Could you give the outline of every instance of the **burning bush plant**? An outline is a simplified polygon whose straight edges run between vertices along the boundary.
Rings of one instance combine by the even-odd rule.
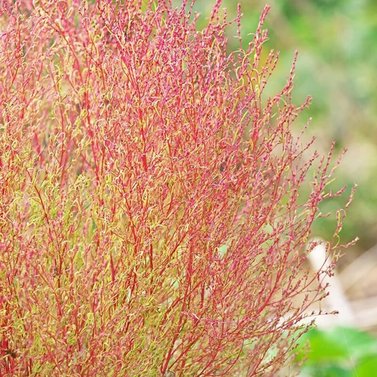
[[[319,272],[310,273],[306,264],[311,225],[318,214],[318,204],[332,194],[324,192],[332,174],[331,155],[322,157],[315,152],[307,158],[312,142],[306,144],[292,132],[292,123],[308,102],[295,106],[291,100],[294,70],[290,73],[286,86],[272,98],[265,98],[264,89],[278,59],[275,51],[266,56],[263,47],[267,34],[262,25],[269,8],[264,10],[248,49],[227,54],[224,30],[230,24],[221,14],[221,1],[216,2],[206,27],[198,32],[191,5],[184,1],[176,9],[167,1],[99,1],[11,0],[1,2],[0,31],[0,376],[240,376],[275,375],[287,360],[300,324],[311,304],[326,294],[318,281]],[[301,188],[310,181],[311,193],[305,197]],[[240,15],[233,21],[239,31]]]

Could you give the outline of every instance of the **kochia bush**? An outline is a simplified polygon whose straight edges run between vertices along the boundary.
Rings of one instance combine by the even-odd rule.
[[[274,375],[287,360],[298,326],[310,305],[325,295],[316,273],[310,273],[306,265],[307,245],[320,202],[326,197],[325,187],[331,176],[330,157],[306,156],[310,146],[292,134],[291,125],[308,100],[301,106],[292,105],[293,69],[283,90],[267,100],[263,91],[277,61],[277,53],[264,54],[262,46],[268,36],[262,27],[267,7],[248,49],[227,54],[224,30],[228,23],[220,15],[219,0],[205,29],[198,31],[188,3],[176,9],[166,1],[99,1],[11,0],[1,2],[0,31],[0,376],[237,376]],[[317,164],[309,195],[303,197],[301,189],[309,171]]]

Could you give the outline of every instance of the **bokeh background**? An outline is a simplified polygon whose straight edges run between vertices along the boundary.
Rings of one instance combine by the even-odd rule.
[[[269,32],[270,39],[266,45],[266,54],[270,48],[280,51],[280,60],[272,80],[277,89],[283,84],[289,72],[295,50],[299,52],[296,74],[295,102],[302,102],[309,94],[312,98],[311,108],[302,116],[314,118],[309,131],[316,136],[326,151],[331,141],[335,141],[338,153],[346,147],[347,151],[337,175],[339,185],[344,184],[350,189],[355,183],[359,186],[342,233],[342,241],[347,242],[358,236],[360,240],[352,249],[347,251],[346,259],[352,259],[377,244],[377,192],[375,188],[377,181],[377,15],[377,0],[270,0],[271,10],[265,24]],[[260,13],[266,3],[266,0],[240,0],[243,15],[242,26],[242,35],[245,46],[251,38],[257,24]],[[202,14],[201,19],[203,23],[210,12],[214,2],[206,0],[197,0],[196,9]],[[331,237],[331,225],[324,220],[315,230],[319,236],[326,238]],[[235,17],[238,1],[224,0],[222,6],[226,8],[230,20]],[[238,48],[238,42],[234,36],[234,30],[229,30],[230,48]]]
[[[313,368],[303,369],[302,375],[319,376],[377,376],[377,236],[377,28],[377,0],[268,0],[271,10],[265,24],[270,37],[266,45],[266,55],[271,48],[280,51],[280,60],[269,88],[272,93],[284,84],[290,69],[295,50],[299,52],[296,73],[294,101],[300,104],[309,94],[312,98],[312,104],[299,121],[303,124],[311,116],[312,120],[308,133],[317,137],[317,146],[328,152],[331,141],[335,142],[337,155],[347,151],[337,172],[333,188],[337,189],[344,185],[349,194],[354,184],[358,185],[354,200],[348,211],[341,234],[342,242],[346,243],[358,236],[359,242],[347,249],[338,263],[335,285],[340,287],[337,293],[355,316],[350,330],[334,327],[321,333],[313,332],[307,336],[315,352],[309,358]],[[260,13],[265,4],[266,0],[222,0],[230,20],[236,17],[238,1],[242,10],[242,38],[246,48],[256,28]],[[331,239],[335,226],[334,217],[316,222],[314,229],[315,235],[324,239]],[[194,9],[200,13],[199,26],[205,24],[215,1],[197,0]],[[321,212],[334,210],[345,204],[344,200],[324,202]],[[229,49],[237,49],[238,41],[235,37],[235,29],[229,28]]]

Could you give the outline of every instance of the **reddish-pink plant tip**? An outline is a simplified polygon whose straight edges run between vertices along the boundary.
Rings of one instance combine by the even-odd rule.
[[[268,34],[262,27],[269,8],[265,8],[249,49],[227,54],[225,29],[230,23],[221,16],[221,0],[215,3],[209,24],[199,32],[187,1],[176,10],[169,2],[141,2],[19,0],[0,2],[0,376],[242,376],[275,375],[287,362],[296,337],[307,329],[302,320],[311,316],[311,304],[322,299],[325,293],[318,281],[319,273],[307,269],[307,245],[320,202],[331,193],[324,192],[332,174],[331,156],[308,155],[313,141],[306,144],[292,132],[292,124],[309,100],[297,106],[291,102],[294,66],[284,89],[268,100],[263,91],[277,63],[277,53],[264,54],[263,46]],[[340,231],[344,213],[339,212],[336,234]],[[305,197],[302,188],[311,183],[311,193]],[[240,9],[235,23],[240,31]]]

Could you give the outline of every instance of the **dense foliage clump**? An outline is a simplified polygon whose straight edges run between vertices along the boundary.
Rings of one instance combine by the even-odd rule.
[[[215,5],[209,23],[200,32],[185,0],[177,10],[169,2],[113,1],[9,1],[0,2],[0,372],[1,376],[236,376],[275,375],[287,359],[299,324],[311,304],[324,296],[318,273],[310,273],[305,265],[312,224],[317,215],[318,204],[326,197],[325,186],[331,178],[330,157],[308,156],[310,146],[292,133],[291,125],[307,102],[299,106],[292,104],[293,70],[282,91],[267,100],[262,94],[277,61],[277,53],[265,54],[262,47],[268,34],[261,28],[268,9],[263,11],[260,22],[248,49],[227,54],[224,30],[228,23],[220,14],[220,0]],[[301,189],[311,168],[311,195],[303,197]],[[240,16],[234,21],[239,28]]]

